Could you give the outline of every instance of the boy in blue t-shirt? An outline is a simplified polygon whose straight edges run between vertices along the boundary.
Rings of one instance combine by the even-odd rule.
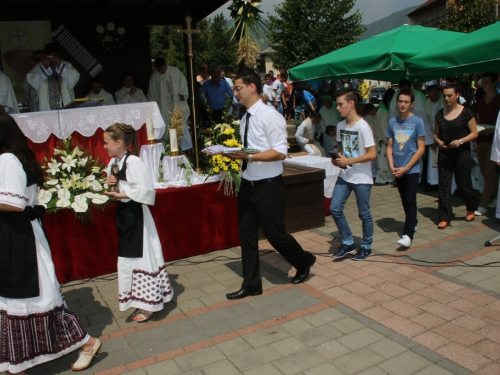
[[[391,171],[396,179],[397,185],[401,198],[406,217],[402,237],[397,243],[402,246],[409,248],[411,246],[417,223],[417,211],[416,196],[419,182],[420,168],[420,160],[424,153],[425,149],[425,130],[423,120],[415,115],[410,111],[414,104],[415,97],[413,91],[408,89],[402,89],[397,96],[397,105],[399,109],[399,116],[392,118],[389,122],[386,135],[388,139],[387,152],[387,157]]]

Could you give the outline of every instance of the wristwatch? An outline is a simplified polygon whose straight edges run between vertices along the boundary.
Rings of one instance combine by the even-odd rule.
[[[254,155],[250,154],[249,153],[247,161],[248,163],[252,163],[253,161],[253,156]]]
[[[463,141],[464,140],[460,139],[460,145],[463,145]]]

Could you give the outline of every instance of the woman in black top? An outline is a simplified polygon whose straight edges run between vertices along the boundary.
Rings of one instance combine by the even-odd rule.
[[[451,200],[451,183],[454,172],[457,186],[465,202],[467,211],[465,221],[474,221],[474,212],[477,208],[477,201],[472,187],[471,172],[471,151],[469,142],[477,138],[477,128],[473,113],[458,103],[459,95],[457,85],[451,84],[444,89],[446,106],[436,114],[435,123],[434,139],[440,148],[438,159],[439,185],[439,194],[438,215],[440,220],[438,228],[443,229],[450,225],[453,214]]]

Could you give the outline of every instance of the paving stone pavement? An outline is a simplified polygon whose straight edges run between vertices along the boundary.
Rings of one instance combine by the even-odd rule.
[[[396,374],[440,375],[445,374],[500,374],[500,261],[499,242],[485,248],[484,242],[496,236],[500,229],[492,211],[470,223],[464,222],[465,208],[460,198],[454,196],[453,203],[457,219],[445,230],[437,230],[437,193],[418,193],[419,223],[413,246],[405,251],[395,243],[401,234],[404,216],[397,189],[387,185],[373,187],[371,200],[375,229],[372,256],[360,263],[345,259],[334,261],[331,255],[339,245],[337,229],[331,217],[327,217],[325,227],[293,234],[304,248],[318,254],[308,282],[298,285],[289,283],[295,271],[264,241],[260,241],[264,295],[237,301],[227,301],[224,294],[238,289],[241,283],[240,248],[233,248],[169,263],[167,268],[177,297],[148,322],[140,324],[126,319],[131,312],[118,312],[116,274],[88,281],[76,281],[62,286],[68,304],[91,334],[101,338],[103,345],[100,355],[83,374],[111,375],[116,374],[148,375],[165,374],[215,375],[236,374],[261,375],[286,374],[361,374],[365,375]],[[72,353],[60,359],[30,370],[27,374],[68,374],[78,354]],[[361,230],[354,195],[346,203],[347,217],[359,246]]]

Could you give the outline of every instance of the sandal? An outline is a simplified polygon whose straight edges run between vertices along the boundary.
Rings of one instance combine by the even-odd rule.
[[[438,224],[437,228],[440,229],[444,229],[450,225],[450,223],[446,221],[442,221]]]
[[[133,321],[138,322],[143,322],[147,321],[151,317],[153,313],[139,309],[138,308],[135,312],[130,315],[130,319]]]
[[[95,344],[89,352],[85,352],[81,350],[79,352],[79,356],[77,360],[74,364],[71,365],[71,369],[74,371],[80,371],[85,369],[89,367],[93,359],[102,346],[102,342],[98,339],[96,338]]]
[[[470,211],[468,211],[465,218],[465,221],[469,222],[473,221],[475,216],[474,212]]]

